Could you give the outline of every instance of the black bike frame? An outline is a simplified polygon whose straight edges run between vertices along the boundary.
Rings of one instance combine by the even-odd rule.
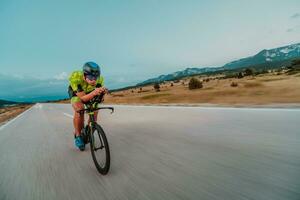
[[[92,128],[94,126],[95,120],[94,115],[95,111],[103,109],[107,109],[111,110],[111,114],[112,113],[114,112],[114,108],[112,107],[103,107],[95,108],[94,105],[88,105],[86,109],[84,109],[77,111],[78,113],[83,114],[86,112],[88,113],[90,121],[89,119],[89,126]]]

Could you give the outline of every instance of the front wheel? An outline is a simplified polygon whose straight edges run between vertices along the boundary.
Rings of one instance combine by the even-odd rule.
[[[104,175],[108,173],[110,166],[110,154],[108,142],[105,134],[103,130],[100,125],[96,124],[95,125],[92,132],[91,131],[90,140],[90,147],[93,160],[98,171],[100,173]]]

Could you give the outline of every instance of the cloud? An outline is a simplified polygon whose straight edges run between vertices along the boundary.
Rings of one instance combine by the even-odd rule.
[[[300,13],[296,13],[294,14],[289,18],[295,19],[298,18],[300,18]]]
[[[296,25],[298,26],[291,27],[286,30],[286,32],[290,32],[288,33],[295,32],[299,32],[300,28],[300,25]]]
[[[118,81],[116,82],[123,83],[127,82],[125,78],[124,77],[120,77],[116,80]]]
[[[67,80],[49,79],[39,79],[30,77],[26,77],[20,78],[19,77],[2,74],[0,72],[0,99],[8,99],[18,101],[33,101],[46,100],[49,98],[55,99],[67,97],[67,88],[68,84]],[[64,76],[59,76],[60,79]],[[6,88],[10,88],[9,90]]]
[[[59,80],[63,80],[67,79],[68,75],[66,72],[63,72],[59,74],[54,76],[54,79]]]
[[[17,74],[13,74],[12,76],[17,79],[24,79],[24,76],[22,75]]]

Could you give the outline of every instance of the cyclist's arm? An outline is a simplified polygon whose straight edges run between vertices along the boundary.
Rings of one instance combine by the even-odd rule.
[[[76,95],[80,98],[82,102],[87,102],[92,99],[92,98],[96,95],[92,92],[88,94],[84,94],[86,93],[83,91],[81,92],[77,92]]]
[[[97,88],[93,91],[88,94],[84,94],[86,93],[83,91],[77,92],[76,95],[82,100],[80,101],[86,102],[92,99],[94,96],[99,95],[102,93],[105,93],[106,92],[106,88],[102,87],[98,88]]]

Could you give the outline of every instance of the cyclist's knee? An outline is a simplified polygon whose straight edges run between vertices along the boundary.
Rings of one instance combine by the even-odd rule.
[[[75,102],[77,103],[72,103],[72,106],[75,113],[75,117],[83,117],[84,115],[84,113],[80,113],[77,111],[84,109],[84,104],[81,102]]]
[[[77,103],[72,103],[73,110],[76,111],[83,109],[84,109],[84,104],[81,102],[75,102]]]

